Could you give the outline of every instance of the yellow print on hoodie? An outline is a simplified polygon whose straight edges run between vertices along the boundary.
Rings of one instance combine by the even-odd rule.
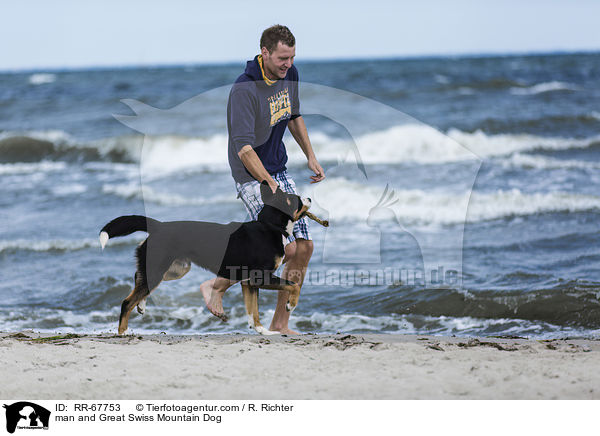
[[[270,126],[272,127],[276,124],[283,119],[291,117],[291,107],[289,93],[287,86],[286,88],[279,92],[268,98],[269,102],[271,119],[270,122]]]

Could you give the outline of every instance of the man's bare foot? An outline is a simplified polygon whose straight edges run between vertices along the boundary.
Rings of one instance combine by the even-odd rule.
[[[222,299],[224,292],[219,292],[212,287],[217,279],[212,279],[201,284],[200,288],[208,310],[214,315],[219,318],[224,322],[227,322],[228,319],[224,312],[222,304]]]

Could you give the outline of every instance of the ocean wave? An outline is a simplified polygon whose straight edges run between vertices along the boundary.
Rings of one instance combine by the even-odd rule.
[[[320,162],[330,164],[344,163],[358,159],[362,164],[400,164],[404,163],[437,164],[487,158],[534,150],[562,150],[574,148],[586,148],[600,141],[600,136],[585,138],[546,137],[527,134],[487,134],[480,130],[469,132],[451,129],[444,133],[426,125],[406,124],[365,134],[352,139],[344,139],[316,131],[310,133],[311,141]],[[174,135],[148,136],[128,135],[81,143],[62,131],[50,131],[19,134],[4,133],[0,135],[0,163],[21,163],[60,160],[105,161],[119,163],[139,163],[143,175],[163,175],[178,171],[217,172],[229,171],[227,156],[227,135],[217,134],[205,138]],[[305,165],[306,159],[300,148],[294,144],[292,137],[286,137],[289,160],[288,165]]]
[[[505,291],[497,290],[465,292],[451,289],[407,289],[402,287],[390,288],[380,293],[374,300],[371,295],[369,300],[375,309],[383,313],[411,314],[433,317],[442,317],[504,320],[511,319],[549,323],[555,325],[584,327],[594,329],[600,328],[600,302],[598,298],[600,291],[600,285],[595,282],[573,281],[563,281],[552,287],[527,291]],[[366,297],[356,297],[351,301],[344,301],[344,304],[354,307],[366,304]],[[507,280],[513,284],[515,280],[524,279],[512,272],[509,277],[502,277],[498,280]]]
[[[597,131],[598,126],[600,119],[600,112],[594,116],[594,112],[587,114],[580,114],[547,115],[516,119],[508,119],[503,117],[495,118],[487,118],[477,124],[477,129],[487,132],[488,135],[499,134],[510,132],[544,132],[552,129],[564,131],[573,131],[585,129],[589,129],[589,131]]]
[[[366,183],[360,183],[341,177],[329,177],[317,185],[300,186],[300,194],[313,198],[313,210],[317,215],[329,219],[334,226],[336,221],[344,221],[373,224],[388,221],[392,218],[402,225],[453,225],[468,222],[478,222],[544,213],[569,212],[582,212],[600,209],[600,197],[566,192],[525,193],[518,189],[477,192],[451,193],[441,190],[401,189],[391,186],[394,191],[394,198],[399,201],[388,207],[390,213],[379,213],[381,208],[373,209],[379,202],[385,188]],[[147,185],[143,190],[137,182],[128,184],[105,184],[102,189],[103,193],[129,199],[137,199],[164,206],[198,206],[211,204],[234,203],[238,201],[234,195],[215,195],[211,197],[186,196],[166,191],[160,192]],[[535,165],[542,168],[551,168],[555,160],[522,157],[504,162],[503,165]],[[577,161],[572,165],[580,165]]]
[[[600,209],[600,197],[596,196],[577,194],[565,192],[533,193],[524,193],[518,189],[501,190],[491,193],[480,193],[476,192],[472,194],[467,215],[467,222],[472,222],[497,219],[509,217],[530,215],[544,213],[571,212],[582,212]]]
[[[53,83],[56,79],[56,75],[51,73],[35,73],[37,74],[33,74],[28,77],[28,83],[32,85],[40,85],[49,83]]]
[[[0,140],[8,139],[15,137],[22,137],[34,139],[56,143],[60,143],[64,142],[73,141],[73,137],[66,132],[62,130],[33,130],[31,131],[4,131],[0,132]]]
[[[199,172],[218,172],[229,171],[227,155],[227,148],[228,140],[226,135],[218,134],[205,138],[193,138],[175,135],[157,136],[146,136],[144,139],[140,162],[143,174],[151,173],[155,176],[182,170],[193,170]]]
[[[576,138],[552,137],[545,137],[528,134],[487,134],[480,130],[471,133],[462,131],[455,129],[449,129],[448,136],[483,159],[498,156],[509,155],[513,153],[518,152],[541,150],[555,150],[582,149],[595,145],[600,139],[600,135],[582,139]]]
[[[482,91],[489,91],[501,90],[513,87],[519,88],[524,86],[521,82],[501,77],[495,77],[479,81],[459,81],[451,82],[448,80],[438,80],[437,74],[435,77],[436,82],[441,85],[437,88],[441,91],[450,91],[454,90],[459,91],[462,89],[469,89],[474,92],[475,90]]]
[[[62,162],[44,161],[29,163],[18,163],[0,164],[0,175],[22,175],[46,173],[52,172],[63,171],[66,167],[66,163]]]
[[[571,160],[557,159],[541,155],[516,153],[508,157],[500,159],[499,161],[502,166],[506,168],[544,169],[554,170],[555,169],[600,169],[600,162],[594,162],[575,160]]]
[[[556,325],[552,323],[526,320],[515,318],[499,318],[495,319],[464,316],[457,317],[449,316],[430,316],[414,314],[399,314],[376,316],[369,316],[358,314],[348,314],[334,315],[318,312],[309,316],[295,315],[292,328],[302,331],[313,331],[321,333],[385,333],[419,335],[460,336],[508,336],[515,335],[539,339],[573,336],[582,337],[589,337],[598,332],[595,328],[590,329],[578,327]]]
[[[486,221],[511,217],[554,212],[579,212],[600,209],[600,197],[562,192],[538,193],[525,193],[517,189],[456,194],[440,191],[426,191],[418,189],[405,190],[390,186],[394,191],[394,197],[398,202],[388,207],[399,224],[449,225],[470,222]],[[390,214],[376,213],[371,209],[378,204],[384,188],[350,181],[344,178],[327,178],[317,186],[308,186],[302,194],[312,197],[316,213],[322,216],[328,216],[333,226],[336,220],[346,221],[371,222],[386,221],[390,219]]]
[[[142,139],[133,136],[121,137],[87,143],[78,141],[63,131],[33,131],[29,132],[1,132],[0,137],[0,163],[26,163],[31,162],[64,160],[89,161],[136,162]]]
[[[448,84],[450,83],[450,79],[449,77],[442,74],[435,74],[434,76],[434,80],[438,83],[444,85]]]
[[[116,185],[112,184],[105,184],[102,188],[102,193],[115,195],[127,199],[140,199],[149,202],[165,206],[194,206],[210,204],[227,203],[235,203],[238,201],[234,195],[218,195],[211,197],[184,196],[180,194],[167,192],[159,192],[147,185],[142,189],[138,183]]]
[[[398,314],[370,316],[357,313],[335,314],[321,312],[301,313],[299,308],[290,319],[290,328],[303,332],[323,334],[350,333],[372,333],[473,336],[515,335],[538,339],[565,337],[591,337],[598,334],[598,329],[575,326],[563,326],[549,322],[524,320],[516,318],[488,318],[440,316],[426,316],[414,314]],[[242,302],[228,309],[229,322],[223,323],[201,306],[166,307],[154,305],[150,296],[146,312],[143,316],[133,312],[128,325],[132,334],[198,334],[255,333],[247,324],[247,316]],[[5,331],[21,331],[29,329],[47,333],[56,332],[85,334],[116,333],[120,307],[116,304],[113,309],[82,311],[61,309],[39,308],[35,310],[17,309],[1,310],[0,330]],[[272,318],[273,310],[269,309],[259,313],[263,323]]]
[[[581,90],[578,86],[569,83],[557,81],[552,81],[550,82],[545,82],[534,85],[527,87],[514,87],[510,89],[511,94],[518,95],[533,95],[550,92],[559,91],[567,91],[571,92]]]
[[[0,254],[14,253],[19,251],[40,252],[70,252],[83,250],[91,248],[100,250],[101,246],[98,238],[84,238],[86,239],[72,240],[57,239],[41,240],[22,239],[6,240],[0,241]],[[121,238],[114,241],[111,240],[111,245],[131,245],[141,241],[144,239],[139,237],[133,237]]]
[[[365,164],[403,163],[440,164],[506,155],[518,152],[537,150],[560,150],[574,148],[586,148],[600,140],[600,136],[582,139],[554,137],[544,137],[527,134],[505,134],[489,135],[480,130],[471,133],[452,128],[445,134],[431,127],[413,124],[409,124],[371,133],[359,137],[353,142],[333,138],[321,133],[311,133],[311,141],[319,160],[327,162],[345,162],[354,157],[354,143],[360,156],[361,162]],[[288,147],[291,161],[303,162],[303,154],[295,147]]]
[[[78,195],[83,193],[87,191],[88,189],[86,185],[79,183],[73,183],[69,184],[63,184],[52,187],[51,190],[54,196],[60,197],[64,197],[74,195]]]

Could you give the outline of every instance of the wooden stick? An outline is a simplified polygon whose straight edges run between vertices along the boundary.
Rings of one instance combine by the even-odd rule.
[[[329,221],[327,220],[322,220],[311,213],[307,211],[305,214],[307,217],[311,219],[325,227],[329,227]]]

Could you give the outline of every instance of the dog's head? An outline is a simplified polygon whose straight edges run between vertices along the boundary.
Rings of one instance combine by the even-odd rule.
[[[278,210],[294,221],[296,221],[303,217],[311,206],[311,198],[302,198],[295,194],[290,194],[283,191],[278,187],[274,194],[267,182],[263,181],[260,187],[262,200],[265,205],[268,205]]]

